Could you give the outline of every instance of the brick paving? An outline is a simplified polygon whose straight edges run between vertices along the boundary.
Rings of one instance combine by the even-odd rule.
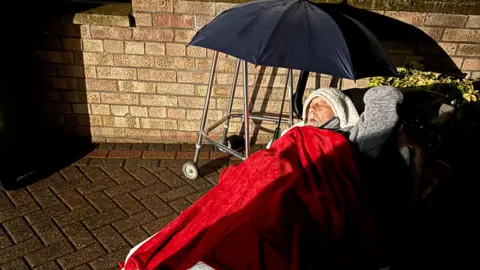
[[[137,144],[100,144],[96,149],[83,158],[53,174],[21,189],[0,192],[0,269],[116,269],[119,261],[123,260],[131,247],[157,232],[208,191],[217,183],[219,174],[228,164],[241,162],[214,151],[212,146],[202,146],[200,177],[194,181],[184,178],[181,169],[183,163],[193,158],[194,147],[189,145]],[[259,150],[262,146],[255,146],[253,150]]]

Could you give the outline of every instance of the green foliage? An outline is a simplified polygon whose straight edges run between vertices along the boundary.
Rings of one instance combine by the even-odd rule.
[[[451,89],[455,89],[461,92],[464,98],[468,102],[479,102],[480,96],[478,90],[474,90],[473,81],[468,79],[462,79],[438,73],[424,71],[424,65],[414,62],[407,62],[403,68],[398,68],[399,77],[375,77],[369,78],[369,82],[368,86],[371,87],[384,85],[388,85],[399,88],[417,88],[432,91],[439,91],[446,88]]]

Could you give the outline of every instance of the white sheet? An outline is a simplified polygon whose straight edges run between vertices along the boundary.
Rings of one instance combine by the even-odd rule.
[[[187,270],[213,270],[215,269],[211,267],[202,262],[199,262],[191,268]],[[125,260],[125,264],[126,264],[133,253],[142,245],[154,236],[155,236],[155,234],[153,235],[142,242],[138,244],[130,250]],[[124,270],[124,268],[121,269]]]

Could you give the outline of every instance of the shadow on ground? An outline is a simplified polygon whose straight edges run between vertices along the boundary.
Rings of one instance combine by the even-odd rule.
[[[85,73],[83,61],[80,26],[73,24],[73,15],[77,12],[92,8],[91,4],[76,4],[54,1],[44,1],[24,6],[18,2],[18,10],[22,10],[22,24],[3,24],[11,26],[5,28],[6,34],[11,42],[4,42],[2,62],[5,71],[1,74],[2,84],[0,91],[0,160],[2,169],[0,173],[1,184],[8,188],[22,187],[41,179],[82,157],[92,149],[89,124],[90,120],[88,113],[87,95],[85,91]]]

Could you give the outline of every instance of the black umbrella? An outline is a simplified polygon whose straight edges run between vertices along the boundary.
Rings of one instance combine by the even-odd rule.
[[[222,52],[258,65],[281,67],[322,73],[349,79],[357,79],[374,76],[397,76],[396,68],[390,61],[375,36],[364,26],[354,19],[335,10],[325,10],[307,0],[260,0],[239,5],[222,13],[197,33],[189,44]]]

